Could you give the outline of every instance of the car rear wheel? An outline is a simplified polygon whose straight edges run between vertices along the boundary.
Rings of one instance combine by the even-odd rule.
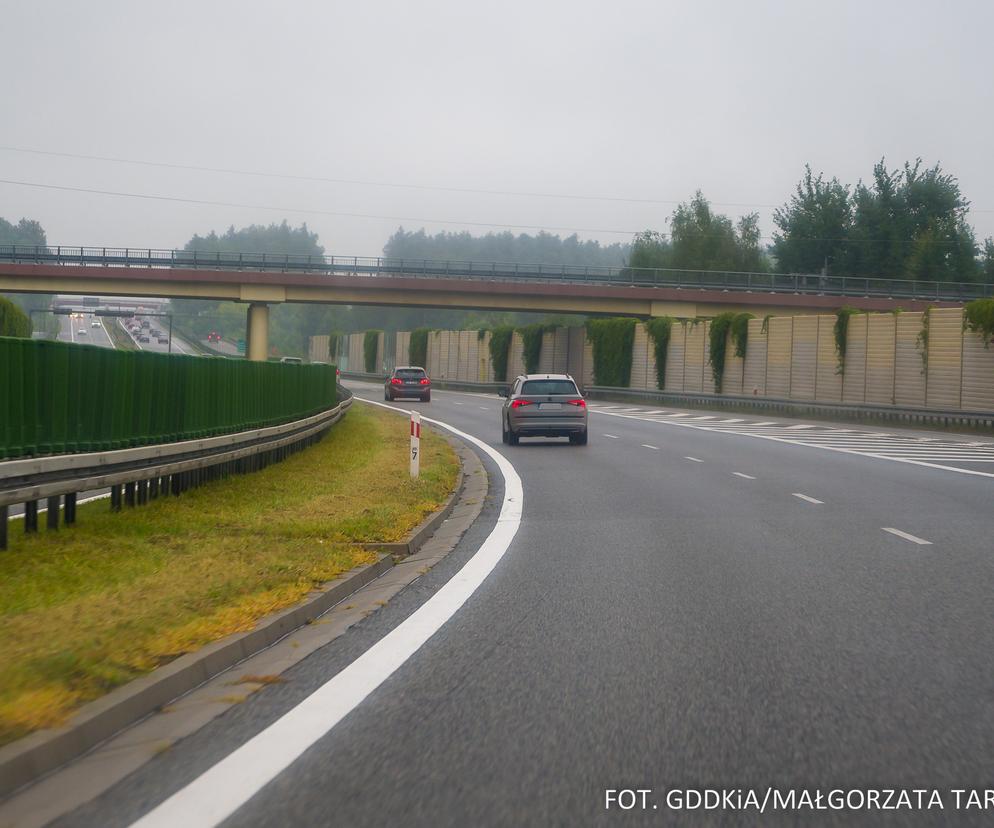
[[[582,433],[572,434],[569,437],[570,443],[577,445],[587,445],[588,440],[587,431],[583,431]]]
[[[431,398],[431,396],[430,392],[426,392],[421,398],[423,402],[430,402]]]
[[[393,401],[393,397],[391,393],[385,390],[384,395],[384,400],[389,401]]]
[[[509,427],[508,430],[508,445],[515,446],[519,445],[519,435],[517,434]]]

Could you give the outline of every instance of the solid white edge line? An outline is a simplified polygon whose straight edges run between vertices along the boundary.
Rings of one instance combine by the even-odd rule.
[[[815,504],[822,505],[823,501],[817,499],[801,493],[792,493],[793,496],[810,503]]]
[[[891,527],[882,527],[882,530],[919,545],[932,545],[932,542]]]
[[[463,606],[504,556],[521,523],[523,493],[521,480],[511,463],[503,455],[479,439],[441,421],[422,416],[422,420],[446,429],[484,451],[496,464],[504,479],[504,498],[496,525],[477,551],[452,578],[407,619],[286,714],[132,824],[144,828],[174,828],[211,828],[229,817],[328,732],[386,680]],[[356,397],[357,401],[408,414],[408,410]]]

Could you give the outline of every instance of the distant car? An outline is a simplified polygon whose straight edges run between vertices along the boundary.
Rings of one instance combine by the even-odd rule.
[[[220,342],[221,338],[220,334],[215,331],[210,331],[207,336],[207,342]]]
[[[158,343],[161,344],[168,344],[169,340],[167,336],[161,335],[158,338]]]
[[[99,321],[95,320],[91,322],[91,328],[99,328],[101,325]]]
[[[86,329],[80,329],[77,335],[80,336],[85,336],[88,334],[87,333]]]
[[[542,436],[547,437],[567,436],[570,442],[577,445],[586,445],[588,441],[586,402],[572,377],[565,374],[539,374],[518,376],[510,387],[500,391],[500,396],[506,398],[501,410],[502,441],[506,444],[517,445],[520,437]]]
[[[148,343],[151,341],[150,340],[149,336],[142,334],[137,337],[138,342],[141,343]]]
[[[431,396],[431,382],[424,368],[413,366],[396,367],[384,383],[384,399],[390,401],[402,397],[415,397],[425,402],[430,402]]]
[[[303,359],[296,357],[282,357],[279,361],[283,364],[303,364]]]

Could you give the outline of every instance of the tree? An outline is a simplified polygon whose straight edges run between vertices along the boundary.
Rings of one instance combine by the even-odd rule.
[[[318,236],[304,224],[293,228],[284,220],[281,224],[251,225],[236,230],[233,226],[219,236],[214,230],[203,236],[196,234],[184,246],[185,251],[203,253],[230,252],[323,256],[324,249],[318,242]],[[332,328],[331,307],[319,305],[280,304],[273,307],[270,318],[270,344],[279,353],[302,355],[306,352],[308,337]],[[237,303],[182,299],[173,299],[171,304],[179,326],[197,338],[203,338],[210,330],[217,330],[230,339],[243,338],[245,330],[245,306]]]
[[[981,274],[982,281],[986,283],[994,283],[994,238],[988,237],[984,244],[983,257],[980,262]]]
[[[758,214],[754,213],[743,216],[736,225],[726,216],[712,213],[710,202],[698,191],[690,202],[678,206],[671,219],[671,245],[670,266],[680,269],[764,272],[768,267],[759,244],[761,238],[758,223]]]
[[[664,235],[655,231],[647,230],[636,235],[631,247],[631,252],[629,263],[632,268],[667,268],[671,266],[672,247]]]
[[[825,268],[832,273],[836,264],[844,260],[846,241],[852,229],[852,208],[849,189],[834,178],[826,182],[822,174],[813,177],[810,165],[806,165],[804,175],[790,199],[784,206],[774,211],[773,220],[778,229],[774,234],[773,253],[776,259],[778,270],[797,273],[816,273]]]
[[[383,250],[384,256],[391,258],[422,259],[446,261],[493,261],[535,264],[561,264],[587,266],[622,266],[629,246],[618,243],[603,246],[596,240],[581,241],[576,234],[564,238],[544,231],[534,235],[505,232],[474,236],[467,232],[441,232],[430,236],[424,230],[406,231],[401,226],[388,240]]]
[[[874,166],[872,185],[858,184],[853,195],[853,223],[845,258],[845,274],[875,278],[913,278],[940,281],[972,281],[977,277],[976,244],[973,232],[966,220],[969,204],[962,196],[957,179],[943,172],[939,165],[923,171],[921,159],[905,164],[903,170],[888,170],[883,159]]]
[[[0,245],[47,246],[46,232],[38,221],[25,218],[14,224],[0,217]],[[46,310],[51,306],[52,294],[7,294],[7,298],[14,303],[26,314],[30,315],[31,311]],[[46,315],[34,318],[35,324],[41,325],[48,333],[53,335],[58,331],[59,325],[55,316]]]

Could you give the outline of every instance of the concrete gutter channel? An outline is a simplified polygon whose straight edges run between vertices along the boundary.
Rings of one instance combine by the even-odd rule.
[[[878,406],[791,400],[778,398],[668,392],[625,388],[590,386],[585,391],[589,399],[625,403],[642,403],[680,408],[716,410],[765,416],[775,414],[786,417],[804,418],[913,427],[931,427],[988,433],[994,432],[994,412],[911,408],[882,405]],[[459,381],[437,380],[432,378],[432,386],[441,390],[462,391],[496,395],[508,383],[479,383]],[[342,377],[382,384],[386,376],[353,372],[342,372]]]
[[[66,786],[58,785],[47,791],[62,773],[51,773],[83,757],[64,771],[71,775],[73,768],[127,738],[129,732],[140,729],[156,719],[169,719],[164,708],[182,708],[185,702],[212,685],[239,683],[222,680],[225,672],[238,666],[255,676],[281,672],[342,633],[383,604],[383,600],[368,602],[365,608],[342,604],[368,587],[383,599],[391,596],[443,559],[481,512],[488,488],[487,475],[477,454],[454,437],[443,435],[460,456],[460,471],[455,488],[443,508],[423,521],[403,543],[361,544],[382,554],[375,563],[355,568],[341,578],[322,586],[299,604],[265,617],[250,631],[232,635],[179,658],[81,708],[65,727],[37,732],[0,749],[0,823],[14,816],[17,824],[43,824],[59,815],[48,804]],[[214,715],[195,714],[196,728],[173,728],[151,725],[152,729],[173,738],[187,735],[232,705],[213,703]],[[306,646],[295,640],[292,648],[278,652],[285,639],[305,628],[317,632]],[[129,772],[156,754],[146,747],[123,766]],[[75,807],[98,793],[91,780],[80,780],[87,796],[70,806]],[[40,823],[35,818],[48,811]]]

